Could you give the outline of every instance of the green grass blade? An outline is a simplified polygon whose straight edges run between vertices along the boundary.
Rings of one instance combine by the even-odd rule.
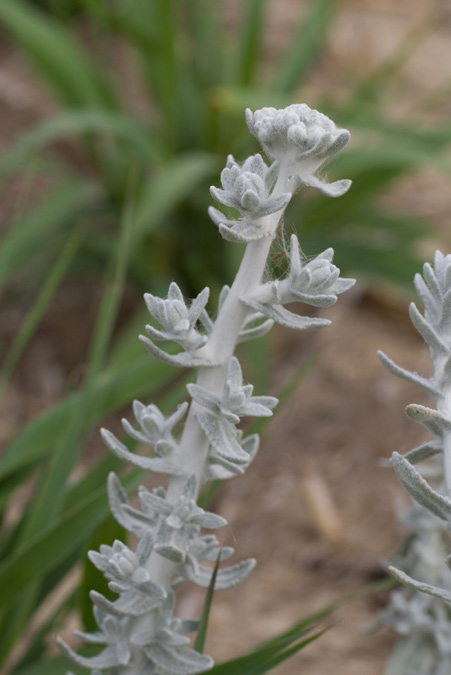
[[[34,499],[32,508],[23,529],[22,536],[24,540],[54,518],[63,503],[67,480],[81,450],[80,436],[86,425],[87,408],[94,405],[93,391],[97,377],[104,361],[118,309],[125,277],[125,272],[128,256],[131,225],[130,219],[126,215],[117,247],[117,257],[113,279],[106,286],[96,320],[85,377],[77,407],[63,423],[61,431],[55,438],[52,455]],[[51,493],[52,499],[47,498]]]
[[[210,92],[221,84],[224,78],[225,49],[221,29],[220,13],[215,5],[208,0],[192,0],[188,3],[184,2],[178,17],[179,38],[186,45],[184,50],[177,50],[178,86],[178,114],[174,136],[179,153],[189,151],[194,148],[217,149],[218,124],[218,111],[210,102]]]
[[[220,563],[221,550],[218,555],[207,591],[200,622],[193,646],[193,649],[200,653],[203,653],[206,637],[210,613],[215,587],[217,575]]]
[[[165,164],[150,183],[145,185],[140,196],[137,200],[135,214],[135,228],[133,234],[133,245],[136,246],[149,231],[171,211],[177,203],[187,197],[201,184],[209,177],[212,177],[220,165],[220,159],[208,153],[194,152],[182,156]]]
[[[209,672],[213,675],[260,675],[269,671],[294,654],[324,633],[324,629],[306,637],[317,625],[321,621],[331,616],[333,612],[350,601],[394,587],[397,582],[392,578],[387,577],[379,581],[365,586],[357,591],[344,596],[295,623],[288,629],[267,640],[261,645],[244,656],[233,659],[223,663],[217,664]]]
[[[305,19],[299,25],[291,42],[282,57],[274,73],[272,84],[270,88],[277,92],[288,94],[296,90],[303,82],[323,47],[327,32],[333,17],[333,0],[316,0],[309,4],[309,11]]]
[[[143,0],[132,0],[130,11],[130,18],[124,27],[141,57],[141,67],[146,85],[161,114],[161,130],[168,145],[172,144],[171,138],[176,128],[177,111],[178,102],[176,93],[179,89],[179,77],[177,57],[177,50],[179,43],[176,25],[176,3],[172,0],[156,0],[152,3],[147,3]],[[150,10],[142,9],[142,5],[151,5]]]
[[[21,651],[14,660],[11,667],[11,660],[7,665],[7,671],[11,670],[15,675],[37,664],[42,664],[46,662],[45,657],[48,651],[48,636],[55,634],[57,630],[68,616],[69,612],[76,609],[77,590],[75,589],[66,596],[58,607],[52,612],[47,611],[44,619],[30,629],[25,640],[22,640]],[[65,672],[63,668],[61,672]]]
[[[66,655],[51,659],[47,659],[21,668],[13,675],[60,675],[63,673],[67,672],[67,668],[68,664]],[[71,672],[75,675],[86,675],[86,669],[76,665],[77,664],[70,664]]]
[[[219,10],[208,0],[191,0],[186,6],[188,16],[189,32],[192,40],[193,56],[192,64],[194,71],[194,76],[200,85],[199,98],[203,101],[205,97],[201,94],[213,86],[217,86],[223,81],[224,53],[222,47],[223,41],[221,33],[221,23]]]
[[[48,573],[83,545],[89,535],[105,518],[109,511],[109,506],[104,485],[83,502],[77,504],[75,508],[60,515],[52,524],[29,539],[21,549],[0,565],[0,585],[2,592],[1,614],[6,614],[15,603],[28,584]],[[130,491],[136,488],[142,478],[142,472],[133,471],[125,476],[122,480],[123,487]]]
[[[88,408],[85,423],[89,426],[95,423],[99,417],[109,414],[128,404],[131,398],[152,395],[165,385],[174,374],[174,369],[170,366],[151,359],[146,353],[138,359],[119,370],[108,370],[98,377],[92,392],[92,399],[100,401],[99,407]],[[71,416],[79,405],[82,393],[78,392],[69,395],[62,401],[30,422],[12,441],[0,461],[0,480],[48,455],[50,441],[58,432],[64,420]]]
[[[261,47],[263,35],[264,21],[266,13],[267,0],[247,0],[243,5],[243,15],[240,26],[240,30],[238,38],[235,52],[233,56],[233,74],[231,82],[241,85],[247,86],[251,84],[255,76],[258,65],[261,61]]]
[[[40,124],[28,132],[23,133],[19,138],[0,158],[0,177],[5,178],[21,170],[34,154],[53,141],[72,135],[96,134],[100,136],[108,135],[126,143],[127,147],[143,162],[150,163],[158,163],[161,159],[161,151],[158,146],[157,140],[139,120],[127,115],[110,111],[87,110],[60,114],[56,117]]]
[[[328,627],[298,642],[290,648],[285,650],[279,654],[275,655],[267,661],[260,663],[260,665],[250,669],[247,673],[247,675],[260,675],[268,672],[273,669],[281,663],[287,660],[311,643],[323,635],[328,629]]]
[[[17,488],[24,484],[30,473],[29,468],[25,467],[24,469],[15,472],[2,481],[0,493],[0,512],[2,514],[12,495]],[[0,557],[3,549],[3,540],[0,545]]]
[[[314,627],[316,621],[296,631],[292,631],[291,635],[287,638],[284,633],[279,640],[273,639],[267,646],[266,644],[244,656],[215,665],[211,670],[212,675],[229,675],[231,672],[234,675],[260,675],[269,671],[296,653],[323,634],[324,630],[319,631],[313,635],[304,638],[304,635]]]
[[[20,552],[33,535],[46,528],[57,516],[63,505],[66,491],[66,484],[83,446],[80,439],[85,428],[86,407],[95,405],[92,395],[93,384],[104,360],[122,292],[128,255],[131,224],[130,217],[124,217],[121,237],[118,242],[114,275],[112,283],[107,284],[96,320],[86,373],[78,406],[70,417],[65,420],[52,445],[52,453],[43,472],[32,502],[25,515],[15,549]],[[20,635],[31,615],[43,580],[36,574],[32,582],[24,591],[23,595],[8,618],[7,623],[0,632],[0,654],[7,654]]]
[[[58,100],[67,106],[76,108],[86,106],[91,108],[116,109],[118,105],[115,93],[110,81],[74,38],[73,33],[64,28],[63,24],[45,14],[23,0],[0,0],[0,23],[12,35],[29,58],[32,65],[39,73],[42,79],[50,86]]]
[[[42,251],[44,242],[58,242],[58,235],[63,236],[69,225],[74,222],[77,213],[89,203],[95,194],[90,185],[75,180],[71,180],[60,184],[44,197],[39,204],[13,224],[2,238],[0,248],[0,291],[5,285],[16,270],[26,268],[35,259],[37,251]],[[52,248],[46,245],[46,253],[51,252]]]
[[[60,675],[67,672],[67,667],[68,665],[66,656],[61,656],[51,659],[46,659],[24,667],[15,672],[14,675]],[[75,675],[86,675],[86,669],[83,668],[74,664],[70,664],[71,672]]]
[[[79,228],[70,236],[59,257],[54,264],[46,278],[31,309],[24,320],[18,331],[10,348],[7,352],[0,371],[0,400],[4,392],[4,389],[19,359],[37,327],[61,281],[65,275],[83,239],[84,234]]]

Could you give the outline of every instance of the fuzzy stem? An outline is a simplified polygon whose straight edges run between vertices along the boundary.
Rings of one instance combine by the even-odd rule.
[[[283,209],[264,218],[275,234],[252,242],[247,245],[237,274],[215,323],[207,345],[205,349],[212,361],[221,363],[217,366],[199,368],[197,384],[218,396],[222,394],[226,380],[229,360],[234,353],[240,331],[247,316],[252,311],[240,301],[241,296],[250,294],[261,282],[272,242],[275,236],[278,224],[283,214]],[[209,442],[196,419],[196,414],[202,407],[192,400],[178,449],[178,466],[182,471],[182,476],[170,476],[166,496],[168,503],[174,504],[181,495],[187,476],[194,474],[200,484],[208,454]],[[151,580],[169,589],[172,578],[178,566],[153,551],[146,564]],[[287,175],[282,166],[271,196],[277,196],[289,190]],[[148,614],[132,621],[131,634],[147,629],[152,619]],[[134,675],[134,671],[126,666],[120,675]]]
[[[261,282],[272,242],[275,236],[278,225],[284,210],[266,216],[265,220],[274,234],[250,243],[246,247],[238,272],[214,325],[206,350],[212,361],[219,362],[219,366],[199,368],[197,384],[218,396],[222,394],[226,380],[229,359],[233,355],[240,331],[246,318],[251,311],[240,299],[244,295],[249,295]],[[194,473],[199,483],[204,470],[209,444],[195,417],[201,406],[192,401],[179,447],[180,467],[185,475],[171,477],[167,492],[167,498],[170,503],[174,503],[180,495],[186,476]],[[289,185],[285,167],[281,165],[279,175],[271,196],[276,197],[288,191]]]
[[[451,432],[444,431],[442,439],[443,451],[443,472],[445,489],[448,497],[451,497]],[[443,384],[440,388],[440,395],[436,399],[436,405],[438,410],[444,413],[447,417],[451,417],[451,385],[446,386]],[[431,357],[434,363],[434,378],[436,382],[446,382],[445,371],[445,366],[447,360],[445,356],[434,355],[431,351]],[[449,526],[451,529],[451,522]]]
[[[451,498],[451,432],[444,432],[443,437],[443,467],[446,495]],[[451,415],[451,390],[447,390],[444,394],[443,405],[445,413],[449,418]],[[451,528],[451,522],[447,525]]]

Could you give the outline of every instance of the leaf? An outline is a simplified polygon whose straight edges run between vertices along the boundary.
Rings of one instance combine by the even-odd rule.
[[[86,50],[78,45],[71,32],[65,29],[63,25],[23,0],[8,1],[2,0],[0,4],[0,20],[5,28],[13,35],[30,60],[33,66],[52,89],[57,98],[68,106],[77,107],[86,106],[92,108],[115,109],[118,105],[113,87],[105,74],[87,54]]]
[[[323,327],[330,325],[331,321],[327,319],[312,317],[298,315],[286,309],[281,305],[277,304],[265,304],[243,297],[241,299],[246,305],[270,318],[270,319],[283,326],[294,330],[305,331]]]
[[[112,263],[113,270],[106,282],[93,329],[84,379],[78,404],[69,417],[65,419],[51,446],[52,452],[33,499],[33,507],[27,515],[21,530],[21,536],[19,544],[54,518],[63,504],[67,481],[81,450],[80,436],[86,428],[86,412],[94,403],[92,392],[106,356],[108,344],[116,318],[125,278],[126,265],[128,259],[131,224],[126,212],[124,216],[117,248]],[[51,493],[52,499],[47,498]]]
[[[85,421],[88,427],[101,417],[129,403],[131,398],[137,398],[141,395],[150,395],[168,382],[172,369],[165,365],[151,360],[145,354],[120,370],[108,369],[97,378],[92,391],[93,400],[101,403],[98,407],[88,406]],[[62,421],[72,414],[84,393],[77,392],[67,395],[65,399],[29,423],[12,441],[0,461],[0,480],[5,477],[47,455],[50,449],[48,444],[60,428]]]
[[[25,514],[14,549],[20,551],[25,542],[36,533],[47,526],[56,518],[64,503],[67,481],[81,449],[80,437],[85,428],[86,407],[93,406],[92,389],[107,352],[107,347],[116,316],[124,282],[131,226],[131,220],[125,212],[122,225],[120,238],[114,255],[115,259],[112,279],[107,281],[97,315],[79,404],[71,416],[64,421],[51,446],[52,451],[35,493],[32,507]],[[38,592],[41,580],[36,576],[26,595],[14,610],[14,618],[10,618],[8,625],[0,634],[0,652],[7,653],[9,646],[16,640],[28,619],[34,603],[34,598]],[[52,499],[47,498],[52,494]]]
[[[382,364],[388,370],[393,374],[401,378],[411,382],[419,386],[429,393],[435,396],[440,395],[440,391],[433,385],[433,380],[425,378],[412,371],[409,371],[399,366],[395,363],[380,350],[378,352],[378,356]]]
[[[438,411],[418,404],[409,404],[406,408],[406,413],[409,418],[424,425],[429,432],[441,438],[444,433],[449,433],[451,430],[451,420]]]
[[[247,0],[247,2],[243,2],[243,16],[240,23],[240,32],[236,42],[236,46],[232,61],[233,67],[233,81],[242,85],[249,85],[252,81],[261,58],[261,45],[263,36],[264,20],[266,12],[267,0]]]
[[[234,565],[219,569],[216,576],[216,590],[222,590],[231,588],[241,583],[249,574],[254,568],[256,563],[256,559],[248,559]],[[203,565],[199,565],[196,569],[188,565],[186,565],[184,572],[185,577],[201,587],[207,587],[210,583],[212,573],[212,569]]]
[[[15,675],[60,675],[65,672],[67,672],[68,661],[66,656],[60,656],[52,659],[43,659],[42,661],[34,663],[33,665],[22,668],[15,673]],[[74,675],[86,675],[86,669],[79,666],[73,665],[71,664],[70,668]]]
[[[177,158],[166,163],[159,171],[137,200],[135,211],[135,228],[133,238],[133,245],[136,246],[167,213],[172,210],[177,203],[188,196],[213,173],[219,166],[219,159],[210,154],[201,152],[193,152],[181,155]]]
[[[62,514],[49,526],[27,540],[21,549],[0,565],[0,585],[2,589],[2,601],[1,610],[4,614],[13,606],[17,598],[24,590],[28,584],[48,573],[67,557],[79,548],[94,529],[104,520],[109,510],[105,487],[102,487],[69,511]],[[122,483],[128,491],[135,489],[142,477],[142,473],[135,471],[124,477]]]
[[[442,444],[441,441],[436,440],[427,442],[405,453],[404,457],[413,465],[419,462],[441,453],[443,452]]]
[[[309,5],[309,12],[305,20],[301,22],[275,71],[271,87],[274,91],[286,94],[291,93],[299,87],[307,75],[324,44],[325,38],[333,17],[333,0],[317,0]]]
[[[434,351],[442,355],[449,356],[450,350],[447,344],[442,339],[431,324],[423,316],[419,311],[413,301],[410,305],[409,310],[411,320],[417,330],[423,338]]]
[[[0,399],[7,383],[22,353],[36,329],[51,300],[82,242],[84,233],[78,228],[69,238],[59,257],[52,266],[43,284],[31,309],[23,321],[17,333],[11,346],[7,352],[3,362],[0,375]]]
[[[215,665],[209,672],[213,675],[250,675],[260,675],[268,672],[278,665],[292,656],[313,641],[322,635],[325,631],[320,631],[309,637],[301,639],[310,628],[305,629],[300,629],[298,633],[284,639],[281,635],[279,641],[267,647],[264,646],[252,652],[245,656]]]
[[[214,666],[210,672],[215,675],[260,675],[267,672],[287,659],[322,634],[324,630],[318,632],[312,636],[305,638],[309,631],[315,628],[319,621],[328,617],[342,605],[359,597],[365,596],[394,586],[394,581],[388,577],[382,581],[363,587],[358,591],[345,596],[295,623],[287,630],[281,632],[274,637],[269,639],[254,650],[243,656]]]
[[[236,428],[232,423],[223,418],[217,416],[208,412],[200,412],[196,414],[196,418],[211,444],[219,456],[238,464],[247,464],[249,461],[249,455],[242,448],[240,444]]]
[[[157,672],[161,670],[172,675],[189,675],[206,671],[210,671],[213,661],[211,657],[199,654],[188,646],[184,645],[173,646],[167,643],[161,642],[154,642],[145,648],[145,652],[157,668]]]
[[[215,588],[215,584],[220,562],[222,549],[220,549],[211,577],[208,587],[206,595],[198,629],[193,646],[193,650],[203,654],[211,607]]]
[[[143,161],[154,163],[161,161],[160,150],[156,139],[150,132],[139,120],[125,113],[97,110],[82,110],[75,112],[61,113],[52,119],[39,124],[30,131],[23,133],[16,142],[9,146],[0,159],[0,175],[3,179],[21,170],[34,154],[53,141],[72,135],[98,134],[102,136],[109,135],[127,144],[128,151],[138,154]]]
[[[180,472],[176,465],[157,456],[149,457],[131,453],[126,446],[117,439],[112,433],[105,429],[101,429],[101,434],[104,441],[110,451],[123,462],[127,462],[133,465],[148,471],[159,473],[166,473],[177,476]]]
[[[417,581],[402,571],[394,567],[389,567],[389,572],[399,581],[403,584],[418,591],[431,595],[445,601],[446,602],[451,603],[451,593],[443,588],[436,587],[430,584]]]
[[[447,522],[451,521],[451,500],[433,490],[414,467],[403,457],[398,453],[394,452],[391,459],[393,467],[400,481],[405,488],[414,499],[419,504],[443,520]]]
[[[32,211],[21,217],[19,222],[15,222],[2,238],[0,248],[0,290],[4,287],[8,280],[17,270],[26,268],[36,257],[37,252],[46,254],[53,247],[47,244],[43,247],[43,242],[53,242],[56,234],[63,235],[69,224],[73,222],[76,216],[93,198],[95,193],[89,184],[72,179],[58,185],[42,199],[40,203],[34,207]]]

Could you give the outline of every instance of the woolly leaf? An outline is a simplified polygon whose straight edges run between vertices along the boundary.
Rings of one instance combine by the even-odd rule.
[[[401,378],[411,382],[419,386],[428,392],[435,396],[441,395],[440,392],[434,384],[432,380],[424,378],[415,372],[409,371],[399,366],[395,363],[381,351],[378,351],[378,356],[381,362],[387,370],[388,370],[393,374]]]
[[[243,297],[241,299],[245,304],[258,311],[282,326],[296,330],[303,331],[319,328],[330,325],[331,321],[327,319],[306,317],[295,314],[287,310],[281,305],[266,305]]]
[[[239,344],[256,339],[265,335],[270,331],[274,324],[274,321],[268,319],[256,326],[251,328],[246,328],[241,331],[238,338],[238,344]]]
[[[451,420],[446,417],[436,410],[417,404],[411,404],[406,407],[406,413],[411,419],[424,425],[426,429],[435,435],[441,437],[443,433],[451,431]]]
[[[190,675],[207,671],[212,667],[214,663],[212,658],[206,655],[202,655],[185,645],[178,646],[172,648],[163,644],[153,644],[143,649],[151,661],[159,668],[173,675]]]
[[[191,383],[186,385],[188,392],[194,401],[208,410],[216,414],[220,414],[220,401],[217,396],[216,396],[207,390],[193,383]],[[234,416],[236,423],[240,419],[236,416]]]
[[[448,521],[451,519],[451,500],[433,490],[414,467],[402,456],[398,453],[394,452],[392,456],[392,460],[393,467],[400,481],[413,498],[421,505],[443,520]]]
[[[322,193],[330,197],[339,197],[346,193],[350,188],[352,181],[345,179],[329,183],[319,179],[315,175],[310,175],[302,178],[301,181],[304,185],[317,189]]]
[[[57,644],[70,660],[83,667],[90,669],[98,669],[111,668],[127,664],[128,660],[120,660],[116,647],[112,646],[109,646],[98,655],[91,657],[84,657],[78,654],[73,650],[62,640],[57,636],[55,640]]]
[[[221,590],[230,588],[242,582],[254,568],[256,563],[256,559],[249,559],[228,567],[218,570],[216,577],[215,590]],[[208,587],[212,578],[213,568],[202,565],[198,565],[195,570],[193,566],[186,564],[183,571],[184,576],[200,587]]]
[[[113,602],[109,600],[99,593],[95,591],[90,591],[90,597],[94,605],[98,607],[102,612],[112,614],[118,616],[139,616],[145,614],[157,607],[166,596],[166,592],[164,588],[160,586],[160,598],[156,593],[152,595],[145,593],[139,593],[135,591],[123,593],[119,599]]]
[[[451,604],[451,593],[442,588],[439,588],[429,584],[417,581],[402,571],[390,565],[389,571],[398,581],[407,586],[421,592],[431,595],[447,602]]]
[[[105,429],[101,429],[101,434],[104,441],[108,448],[121,460],[134,465],[140,468],[159,473],[163,473],[177,475],[181,473],[174,465],[167,461],[158,457],[145,457],[131,453],[126,446],[122,443],[109,431]]]
[[[169,541],[158,542],[155,546],[155,551],[161,556],[167,559],[172,562],[179,564],[184,562],[186,558],[186,551],[182,548],[173,542]]]
[[[434,328],[422,315],[417,308],[414,303],[411,303],[409,310],[411,320],[417,330],[432,349],[440,354],[449,355],[450,350],[440,337]]]
[[[249,456],[242,448],[238,440],[237,432],[234,426],[225,420],[208,413],[197,413],[196,418],[211,444],[221,458],[234,462],[243,464],[249,462]]]
[[[140,334],[139,339],[152,356],[167,364],[179,367],[194,368],[219,365],[218,363],[205,358],[193,356],[187,352],[183,352],[173,355],[168,354],[159,348],[148,338]]]
[[[430,441],[419,446],[406,453],[404,457],[413,465],[438,454],[444,451],[440,441]]]

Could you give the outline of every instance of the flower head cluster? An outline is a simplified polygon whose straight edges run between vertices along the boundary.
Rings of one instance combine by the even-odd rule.
[[[263,217],[282,210],[287,205],[291,198],[291,193],[287,192],[279,195],[271,195],[271,191],[278,176],[278,163],[273,163],[269,168],[264,162],[260,154],[248,158],[241,166],[229,155],[226,166],[221,174],[221,182],[223,189],[211,187],[211,194],[218,201],[226,206],[236,209],[243,216],[237,220],[228,219],[217,209],[210,207],[209,214],[212,219],[218,226],[223,237],[228,240],[247,242],[273,234],[274,226],[268,221],[262,221]]]
[[[168,417],[164,416],[156,405],[152,404],[146,406],[136,399],[133,403],[133,409],[135,418],[139,425],[139,430],[135,430],[126,419],[122,419],[122,424],[124,429],[130,437],[143,443],[148,444],[154,447],[157,453],[161,456],[169,454],[175,447],[175,441],[172,433],[174,428],[183,417],[188,407],[186,402],[180,405],[173,414]]]
[[[274,198],[270,198],[270,191],[274,184],[277,177],[277,165],[273,164],[270,168],[265,164],[261,156],[257,154],[248,158],[241,166],[229,155],[226,166],[221,174],[222,190],[212,187],[211,192],[213,197],[225,205],[237,209],[245,218],[254,220],[278,211],[285,206],[291,197],[290,193]]]
[[[283,305],[292,302],[302,302],[317,307],[326,307],[336,303],[338,295],[351,288],[356,283],[354,279],[340,278],[340,269],[332,263],[333,255],[333,249],[328,249],[311,260],[307,262],[302,258],[299,242],[296,235],[292,235],[290,241],[290,248],[289,257],[290,263],[289,272],[286,278],[261,285],[251,294],[242,298],[244,303],[276,322],[287,327],[298,330],[307,330],[323,326],[329,323],[327,319],[301,316],[286,309]]]
[[[269,157],[280,162],[288,175],[293,177],[300,183],[317,188],[331,196],[339,196],[349,189],[350,181],[344,180],[329,184],[320,181],[314,174],[326,160],[344,148],[349,141],[350,135],[348,130],[338,128],[333,121],[323,114],[310,108],[305,104],[294,104],[280,110],[270,107],[263,108],[254,112],[246,109],[246,121],[251,132],[259,141]]]
[[[205,288],[188,307],[177,283],[173,282],[170,285],[167,299],[162,299],[147,293],[144,298],[150,314],[161,324],[162,329],[158,330],[150,326],[146,326],[146,330],[153,339],[176,342],[189,351],[197,350],[206,343],[207,337],[199,332],[196,328],[196,324],[208,301],[209,289]]]
[[[147,535],[141,539],[137,552],[135,553],[124,544],[118,540],[114,541],[113,546],[102,545],[100,548],[100,553],[93,551],[89,551],[89,556],[94,565],[103,572],[106,578],[110,580],[109,587],[114,591],[119,593],[135,587],[142,587],[150,584],[153,592],[155,585],[150,581],[150,577],[148,572],[143,565],[145,564],[152,549],[152,542],[150,537]],[[160,598],[166,597],[166,593],[162,587]]]
[[[253,113],[248,109],[246,113],[246,120],[251,133],[259,140],[268,156],[274,159],[286,161],[287,156],[296,162],[309,158],[319,166],[321,162],[343,149],[348,142],[350,137],[349,131],[337,128],[334,122],[325,115],[311,108],[305,104],[294,104],[280,110],[270,107],[266,107]]]
[[[150,337],[140,335],[140,340],[153,356],[172,365],[190,367],[195,367],[215,364],[197,354],[208,341],[208,335],[198,329],[200,323],[204,329],[206,313],[205,309],[209,296],[209,287],[204,288],[191,303],[187,305],[179,286],[174,281],[170,285],[167,298],[163,299],[148,293],[144,295],[145,302],[152,317],[162,326],[158,329],[151,325],[146,325],[146,331]],[[156,346],[153,340],[162,341],[171,341],[180,345],[185,351],[180,354],[171,355]]]
[[[121,460],[143,469],[176,475],[178,471],[173,461],[177,447],[177,443],[173,435],[174,428],[183,417],[188,407],[187,402],[180,404],[174,413],[166,417],[161,412],[156,405],[145,406],[140,401],[134,401],[133,408],[135,416],[140,428],[136,430],[126,419],[122,420],[123,428],[130,437],[140,442],[153,447],[156,455],[148,457],[131,452],[113,433],[105,429],[101,429],[102,438],[110,450]]]
[[[242,472],[249,464],[256,452],[258,445],[254,436],[242,441],[242,433],[236,426],[240,420],[240,416],[252,416],[267,417],[272,415],[272,409],[278,402],[275,397],[267,396],[252,396],[253,385],[243,385],[242,371],[238,359],[231,357],[228,364],[227,379],[224,388],[223,396],[219,397],[196,384],[188,384],[187,388],[193,400],[199,405],[200,409],[195,412],[196,418],[212,446],[214,464],[218,460],[228,472],[232,469],[232,474]],[[233,468],[242,466],[236,470]]]
[[[253,385],[243,385],[242,371],[237,357],[231,357],[228,367],[228,374],[223,397],[219,398],[195,384],[187,385],[188,390],[193,399],[216,415],[221,417],[235,424],[240,421],[240,416],[271,416],[273,407],[277,404],[278,400],[271,396],[252,396]]]
[[[332,263],[334,252],[332,248],[327,249],[308,262],[302,260],[301,253],[297,236],[292,236],[290,242],[290,268],[288,277],[286,281],[286,288],[284,302],[297,301],[303,302],[316,307],[325,307],[335,303],[338,295],[346,291],[354,285],[355,279],[340,278],[340,269]]]

